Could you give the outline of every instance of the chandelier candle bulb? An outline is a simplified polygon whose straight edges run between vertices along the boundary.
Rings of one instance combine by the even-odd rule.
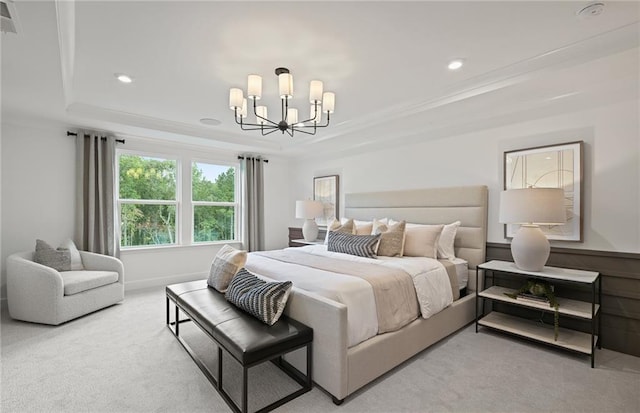
[[[310,83],[310,103],[320,102],[322,98],[323,92],[323,82],[318,80],[312,80]]]
[[[245,98],[243,98],[242,107],[241,105],[241,110],[239,113],[239,117],[243,118],[247,118],[247,99]]]
[[[279,92],[281,98],[289,98],[293,97],[293,79],[291,73],[282,73],[278,75],[279,81]]]
[[[268,118],[267,111],[267,107],[265,106],[257,106],[256,109],[256,115],[257,123],[262,125],[266,123],[267,122],[263,119],[260,118]]]
[[[287,123],[290,125],[294,125],[298,123],[298,113],[297,109],[293,108],[288,108],[287,113]]]
[[[229,101],[229,105],[231,110],[235,110],[236,108],[240,109],[242,107],[243,97],[243,92],[241,89],[237,88],[231,88],[230,90]]]
[[[321,112],[319,103],[316,110],[316,104],[312,104],[310,107],[310,113],[309,117],[312,121],[314,124],[320,123],[321,119]]]
[[[248,90],[247,94],[250,99],[258,100],[261,98],[262,86],[262,77],[258,75],[253,75],[248,75]]]
[[[325,92],[323,95],[323,111],[329,113],[333,113],[335,109],[335,94],[332,92]]]

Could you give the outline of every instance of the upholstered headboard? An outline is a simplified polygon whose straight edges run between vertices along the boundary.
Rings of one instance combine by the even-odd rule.
[[[454,244],[456,256],[468,261],[470,270],[485,261],[487,230],[487,218],[488,190],[486,186],[466,186],[394,191],[361,193],[349,193],[345,195],[345,216],[349,218],[364,220],[387,217],[396,220],[405,220],[412,223],[431,224],[447,224],[458,220],[462,223],[457,232]]]

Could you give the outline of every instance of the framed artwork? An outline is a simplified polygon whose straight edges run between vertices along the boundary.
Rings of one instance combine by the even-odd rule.
[[[324,212],[323,216],[316,219],[317,224],[320,226],[327,226],[334,218],[338,220],[339,208],[339,175],[329,175],[331,176],[314,177],[313,184],[313,199],[322,202]]]
[[[515,189],[533,187],[560,188],[564,189],[567,220],[565,225],[540,226],[541,229],[550,240],[575,241],[583,242],[583,201],[582,197],[583,187],[583,141],[566,143],[504,152],[504,189]],[[515,224],[504,224],[505,238],[512,238],[519,226]]]

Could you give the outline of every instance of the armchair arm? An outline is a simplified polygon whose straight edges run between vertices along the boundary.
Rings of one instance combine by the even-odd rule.
[[[122,262],[117,258],[105,255],[84,251],[80,251],[82,262],[86,270],[111,271],[117,272],[119,274],[118,281],[120,283],[124,283],[124,267]]]
[[[54,269],[32,261],[33,252],[24,252],[10,255],[7,259],[7,295],[10,313],[14,318],[32,320],[39,322],[48,322],[49,318],[56,320],[58,303],[63,298],[64,292],[63,280],[59,272]]]

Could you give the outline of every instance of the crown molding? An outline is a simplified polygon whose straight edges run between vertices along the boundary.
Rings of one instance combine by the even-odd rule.
[[[144,130],[155,131],[159,138],[180,138],[186,136],[197,138],[210,143],[210,145],[230,150],[251,151],[261,151],[267,153],[278,153],[283,150],[279,143],[263,139],[230,133],[226,131],[212,131],[208,128],[193,126],[189,124],[162,119],[138,114],[115,110],[78,102],[74,102],[67,107],[67,113],[71,116],[94,119],[112,124],[129,126],[138,129],[137,135],[147,135],[139,132]]]
[[[523,83],[527,81],[550,72],[584,63],[634,48],[638,48],[640,44],[640,22],[636,22],[565,46],[461,82],[454,87],[443,91],[435,98],[407,101],[390,106],[382,110],[370,113],[353,120],[347,121],[335,126],[327,133],[311,139],[294,141],[287,149],[294,150],[323,142],[344,138],[344,136],[366,131],[370,132],[371,128],[401,120],[439,108]]]
[[[73,85],[75,58],[75,0],[55,0],[55,7],[57,24],[59,51],[61,68],[63,92],[66,107],[73,101]]]

